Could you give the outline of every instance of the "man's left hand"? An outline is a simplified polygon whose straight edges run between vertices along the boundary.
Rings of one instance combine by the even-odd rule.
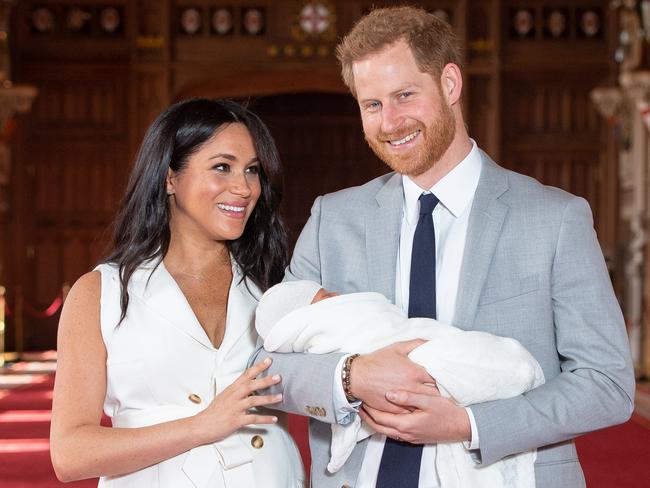
[[[389,402],[406,409],[410,412],[397,414],[381,411],[366,405],[360,410],[361,418],[374,430],[389,437],[417,444],[432,444],[440,442],[453,442],[470,440],[471,434],[471,428],[469,418],[465,408],[459,406],[450,399],[439,395],[437,389],[431,388],[431,393],[416,393],[404,391],[388,392],[385,397]]]

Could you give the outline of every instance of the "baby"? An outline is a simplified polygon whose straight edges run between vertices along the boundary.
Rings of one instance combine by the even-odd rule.
[[[435,381],[441,395],[449,397],[462,406],[515,396],[543,384],[544,376],[538,362],[518,341],[478,331],[466,331],[426,318],[407,318],[406,314],[381,294],[370,292],[339,295],[325,290],[317,283],[309,281],[294,281],[279,284],[267,290],[260,301],[256,314],[256,328],[268,351],[324,354],[335,352],[368,353],[396,342],[420,339],[427,341],[412,351],[409,358],[426,369]],[[434,467],[444,487],[510,487],[515,488],[534,487],[534,464],[536,452],[532,451],[513,456],[487,466],[478,467],[462,443],[439,443]],[[348,458],[358,441],[374,433],[356,416],[349,425],[332,425],[331,459],[327,469],[331,472],[337,472]]]

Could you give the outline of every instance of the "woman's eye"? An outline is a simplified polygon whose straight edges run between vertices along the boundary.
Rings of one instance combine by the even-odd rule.
[[[225,163],[221,163],[214,165],[212,168],[220,172],[228,172],[230,169],[230,165]]]
[[[260,170],[259,166],[255,165],[256,166],[251,166],[246,169],[246,172],[252,174],[259,174]]]

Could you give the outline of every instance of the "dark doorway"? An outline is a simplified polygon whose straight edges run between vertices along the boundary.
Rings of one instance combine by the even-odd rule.
[[[364,140],[357,102],[349,95],[322,93],[300,93],[272,96],[251,100],[250,106],[268,125],[276,141],[284,165],[285,189],[282,206],[284,219],[288,226],[292,247],[309,216],[311,205],[317,196],[367,182],[371,179],[387,172],[388,168],[375,156]]]

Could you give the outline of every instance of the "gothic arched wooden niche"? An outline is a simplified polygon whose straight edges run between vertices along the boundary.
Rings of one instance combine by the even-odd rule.
[[[276,141],[285,169],[285,189],[282,208],[284,217],[289,229],[292,242],[296,239],[308,217],[312,203],[317,196],[351,186],[361,184],[389,170],[372,152],[364,140],[356,101],[349,95],[308,92],[306,93],[276,95],[251,99],[251,108],[262,117],[269,127]]]

